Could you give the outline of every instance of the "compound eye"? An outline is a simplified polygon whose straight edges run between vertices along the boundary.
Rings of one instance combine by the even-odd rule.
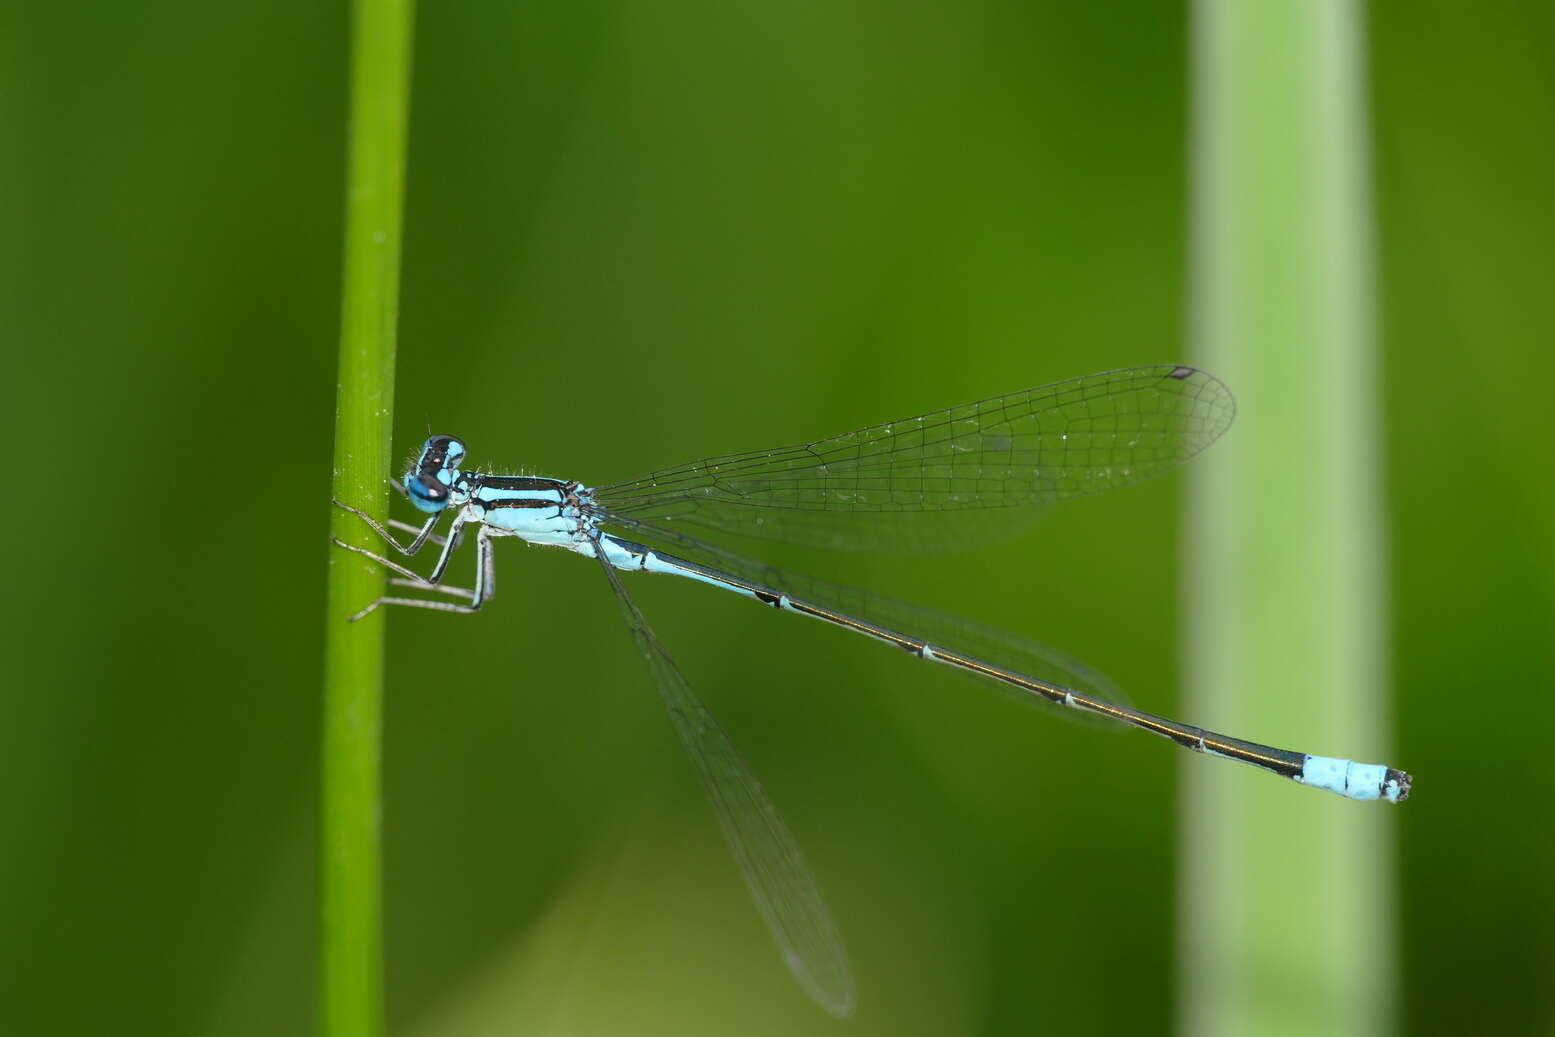
[[[418,465],[418,470],[425,472],[440,469],[456,469],[465,455],[465,446],[459,438],[451,435],[433,435],[426,440]]]
[[[441,510],[448,503],[449,491],[442,483],[413,472],[407,474],[405,485],[409,499],[414,506],[423,512],[434,513]]]
[[[434,435],[427,439],[420,454],[405,479],[406,491],[412,503],[423,512],[436,513],[448,504],[451,487],[459,477],[458,467],[465,454],[465,445],[458,437],[447,435]]]

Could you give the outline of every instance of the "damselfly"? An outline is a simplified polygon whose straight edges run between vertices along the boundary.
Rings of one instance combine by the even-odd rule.
[[[353,620],[384,604],[473,613],[491,597],[495,584],[493,540],[501,536],[570,549],[600,562],[761,913],[800,984],[818,1003],[840,1016],[852,1011],[854,984],[835,927],[793,838],[740,756],[660,643],[621,582],[619,572],[667,572],[879,639],[919,657],[991,679],[1018,693],[1148,730],[1189,749],[1242,762],[1357,800],[1401,801],[1409,794],[1411,777],[1392,768],[1274,748],[1149,714],[1119,701],[1084,669],[1032,644],[856,590],[788,573],[691,536],[686,527],[815,544],[870,544],[886,538],[908,543],[932,530],[925,519],[954,528],[1003,509],[1020,513],[1153,477],[1192,457],[1223,433],[1234,417],[1234,401],[1222,382],[1195,367],[1159,365],[1099,373],[867,428],[816,442],[699,460],[626,481],[595,486],[564,479],[464,471],[465,442],[449,434],[429,437],[399,488],[427,518],[420,527],[393,521],[389,526],[415,533],[407,545],[362,511],[338,500],[402,553],[412,556],[431,541],[442,549],[426,577],[381,556],[335,539],[398,574],[393,583],[448,595],[453,602],[387,595],[367,605]],[[476,560],[473,588],[453,588],[441,582],[467,527],[474,527]],[[445,511],[454,513],[445,537],[433,533]]]

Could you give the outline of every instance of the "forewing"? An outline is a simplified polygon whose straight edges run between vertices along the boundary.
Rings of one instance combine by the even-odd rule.
[[[824,533],[821,519],[794,521],[773,513],[787,511],[869,515],[908,512],[968,513],[991,508],[1030,508],[1108,490],[1157,475],[1194,456],[1229,427],[1236,407],[1227,387],[1207,372],[1179,365],[1155,365],[1100,373],[869,427],[816,442],[704,459],[592,490],[597,503],[616,514],[693,523],[707,528],[809,543],[868,541],[869,523],[838,523],[843,533]]]

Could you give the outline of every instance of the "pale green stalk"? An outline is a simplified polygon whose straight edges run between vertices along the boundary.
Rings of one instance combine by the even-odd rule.
[[[349,158],[333,489],[335,496],[381,516],[386,515],[396,343],[405,149],[413,25],[412,0],[356,0],[354,6]],[[383,1029],[381,887],[381,706],[384,630],[382,611],[352,625],[345,618],[384,592],[384,572],[360,557],[332,549],[328,583],[322,761],[321,941],[321,1024],[324,1037],[377,1037]],[[347,542],[371,544],[371,534],[360,520],[334,508],[331,530]]]
[[[1186,702],[1182,714],[1218,730],[1307,752],[1389,763],[1385,566],[1367,110],[1362,10],[1349,0],[1196,0],[1193,48],[1193,348],[1190,358],[1226,379],[1238,396],[1239,416],[1228,437],[1195,466],[1188,503]],[[1395,947],[1390,805],[1352,802],[1193,758],[1185,766],[1182,810],[1179,1029],[1193,1035],[1373,1035],[1388,1032],[1394,1021]]]

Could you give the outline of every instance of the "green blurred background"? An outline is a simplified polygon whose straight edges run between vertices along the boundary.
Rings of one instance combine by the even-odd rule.
[[[0,10],[0,330],[13,497],[0,762],[0,1033],[309,1033],[316,1013],[318,700],[339,277],[347,17],[339,4],[22,3]],[[702,454],[775,444],[1108,367],[1186,359],[1188,11],[1168,4],[514,4],[483,0],[420,11],[410,154],[395,458],[433,429],[466,436],[476,465],[605,481]],[[388,1011],[393,1034],[1164,1032],[1172,1022],[1179,768],[1221,766],[1153,740],[1062,723],[904,656],[684,586],[642,580],[638,600],[787,816],[832,904],[860,981],[858,1018],[838,1024],[807,1003],[772,951],[597,571],[574,557],[506,544],[496,605],[468,621],[417,612],[392,617],[386,748]],[[1396,813],[1403,1032],[1550,1033],[1555,1021],[1555,847],[1546,788],[1555,610],[1555,416],[1555,14],[1542,3],[1375,3],[1367,13],[1380,245],[1396,746],[1333,746],[1414,772],[1418,794]],[[776,551],[784,560],[1039,636],[1108,671],[1143,707],[1173,714],[1179,691],[1179,478],[1065,507],[1014,544],[914,562]],[[1222,766],[1226,783],[1274,780]]]

